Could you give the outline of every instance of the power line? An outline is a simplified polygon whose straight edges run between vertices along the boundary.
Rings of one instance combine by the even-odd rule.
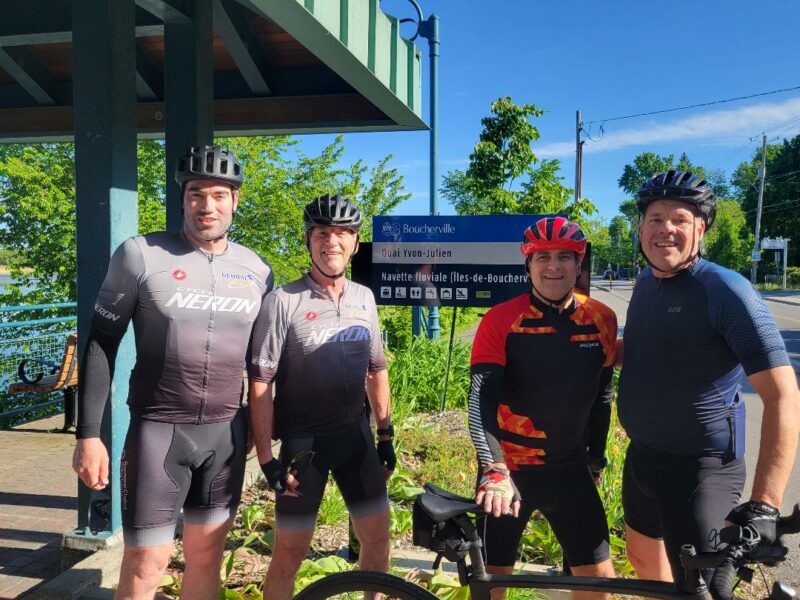
[[[764,206],[762,212],[774,212],[791,208],[795,208],[795,205],[800,204],[800,199],[792,199],[794,200],[781,201],[770,204]],[[750,214],[756,211],[758,207],[742,212],[746,215]]]
[[[718,100],[709,102],[673,108],[654,111],[609,118],[598,120],[585,122],[584,124],[588,125],[597,123],[601,124],[607,122],[660,114],[690,109],[743,100],[791,91],[800,90],[800,86],[787,88],[727,99]]]

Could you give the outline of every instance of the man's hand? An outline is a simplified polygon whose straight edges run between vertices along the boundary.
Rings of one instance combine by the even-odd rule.
[[[278,495],[292,496],[296,497],[301,495],[297,490],[300,482],[293,476],[297,474],[297,471],[288,472],[279,460],[273,458],[266,463],[260,465],[262,471],[267,481],[269,487]]]
[[[730,522],[740,526],[751,525],[759,534],[761,538],[761,545],[770,545],[774,543],[777,537],[776,528],[777,521],[780,515],[779,510],[765,503],[752,500],[740,505],[731,511],[726,518]]]
[[[387,481],[389,479],[396,466],[397,460],[392,439],[386,439],[384,440],[379,440],[377,444],[377,452],[381,463],[384,467]]]
[[[596,486],[600,487],[602,480],[602,473],[608,462],[605,457],[599,459],[592,457],[588,457],[588,467],[593,480]]]
[[[78,439],[73,455],[72,465],[74,470],[85,485],[91,489],[98,490],[105,488],[109,482],[109,457],[107,449],[99,438]]]
[[[499,466],[487,466],[479,483],[475,499],[476,504],[483,505],[484,511],[496,517],[510,514],[517,518],[519,513],[520,501],[520,496],[510,476],[507,468]]]

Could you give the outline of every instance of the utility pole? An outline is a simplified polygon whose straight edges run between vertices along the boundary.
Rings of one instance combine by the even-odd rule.
[[[581,116],[581,112],[579,109],[576,113],[576,156],[575,179],[575,200],[576,204],[581,198],[582,177],[582,147],[584,142],[581,139],[582,125]]]
[[[758,195],[757,212],[756,218],[754,246],[753,250],[751,272],[751,282],[754,286],[757,281],[757,276],[758,260],[755,259],[759,256],[760,244],[760,230],[764,188],[765,182],[766,166],[767,137],[765,133],[762,136],[762,148],[761,152],[762,158],[762,163],[760,171],[760,183]]]

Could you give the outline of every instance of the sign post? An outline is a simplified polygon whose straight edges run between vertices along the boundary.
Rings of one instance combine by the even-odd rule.
[[[764,238],[761,242],[761,250],[778,250],[778,257],[782,254],[783,262],[783,266],[782,285],[783,289],[787,289],[787,260],[789,239],[781,238]],[[778,262],[777,257],[776,258],[776,262]]]

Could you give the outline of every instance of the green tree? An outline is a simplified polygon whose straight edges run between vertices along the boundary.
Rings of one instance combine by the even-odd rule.
[[[767,145],[767,163],[760,234],[761,237],[782,237],[791,239],[787,258],[789,265],[800,265],[800,194],[800,134],[789,140],[784,140],[779,144]],[[754,232],[755,227],[761,158],[759,149],[754,155],[751,160],[740,164],[732,176],[732,185],[746,217],[748,230]]]
[[[636,156],[632,164],[626,164],[618,181],[619,187],[625,191],[631,198],[635,198],[640,186],[657,173],[674,169],[691,172],[696,175],[707,180],[718,197],[727,198],[730,193],[725,174],[721,169],[709,170],[699,165],[692,163],[686,153],[682,153],[677,162],[672,154],[663,156],[650,152],[645,152]]]
[[[404,192],[402,178],[387,157],[371,167],[360,161],[348,166],[338,166],[344,150],[343,139],[339,137],[316,156],[307,156],[298,149],[295,141],[286,136],[234,138],[219,141],[234,151],[244,164],[246,181],[241,191],[241,202],[231,232],[232,238],[251,247],[269,260],[275,269],[277,282],[284,282],[298,276],[308,265],[307,253],[302,243],[302,206],[321,193],[339,192],[356,196],[366,217],[365,237],[369,238],[369,223],[374,214],[387,213],[410,196]],[[13,279],[21,285],[7,287],[0,298],[5,303],[75,300],[76,291],[74,150],[72,144],[0,145],[0,206],[5,218],[5,227],[0,228],[0,247],[15,249],[9,264]],[[158,141],[142,141],[138,147],[139,169],[139,224],[141,233],[164,228],[164,145]],[[22,288],[33,288],[25,294]]]
[[[706,257],[723,266],[737,271],[747,268],[750,264],[750,251],[753,245],[753,235],[747,228],[745,215],[739,202],[735,200],[722,200],[717,202],[717,215],[713,226],[704,237]]]
[[[3,304],[17,304],[24,300],[30,303],[67,300],[76,298],[75,266],[76,262],[74,187],[74,157],[72,144],[37,144],[33,145],[0,145],[0,209],[3,215],[4,226],[0,228],[0,246],[15,250],[8,265],[12,277],[17,284],[5,288],[2,298]],[[25,288],[33,288],[26,294],[22,293]]]
[[[631,228],[626,218],[621,215],[617,215],[611,221],[608,228],[609,242],[609,261],[613,267],[620,266],[628,267],[632,266],[632,262],[633,252]]]
[[[467,171],[456,170],[446,173],[440,193],[455,207],[457,214],[473,215],[486,214],[540,214],[562,212],[579,221],[596,212],[595,206],[587,198],[572,202],[573,191],[563,185],[559,176],[560,162],[556,160],[540,160],[536,156],[531,145],[540,137],[538,129],[529,120],[545,113],[533,104],[515,105],[509,96],[494,101],[491,106],[491,115],[482,119],[483,129],[472,153]]]

